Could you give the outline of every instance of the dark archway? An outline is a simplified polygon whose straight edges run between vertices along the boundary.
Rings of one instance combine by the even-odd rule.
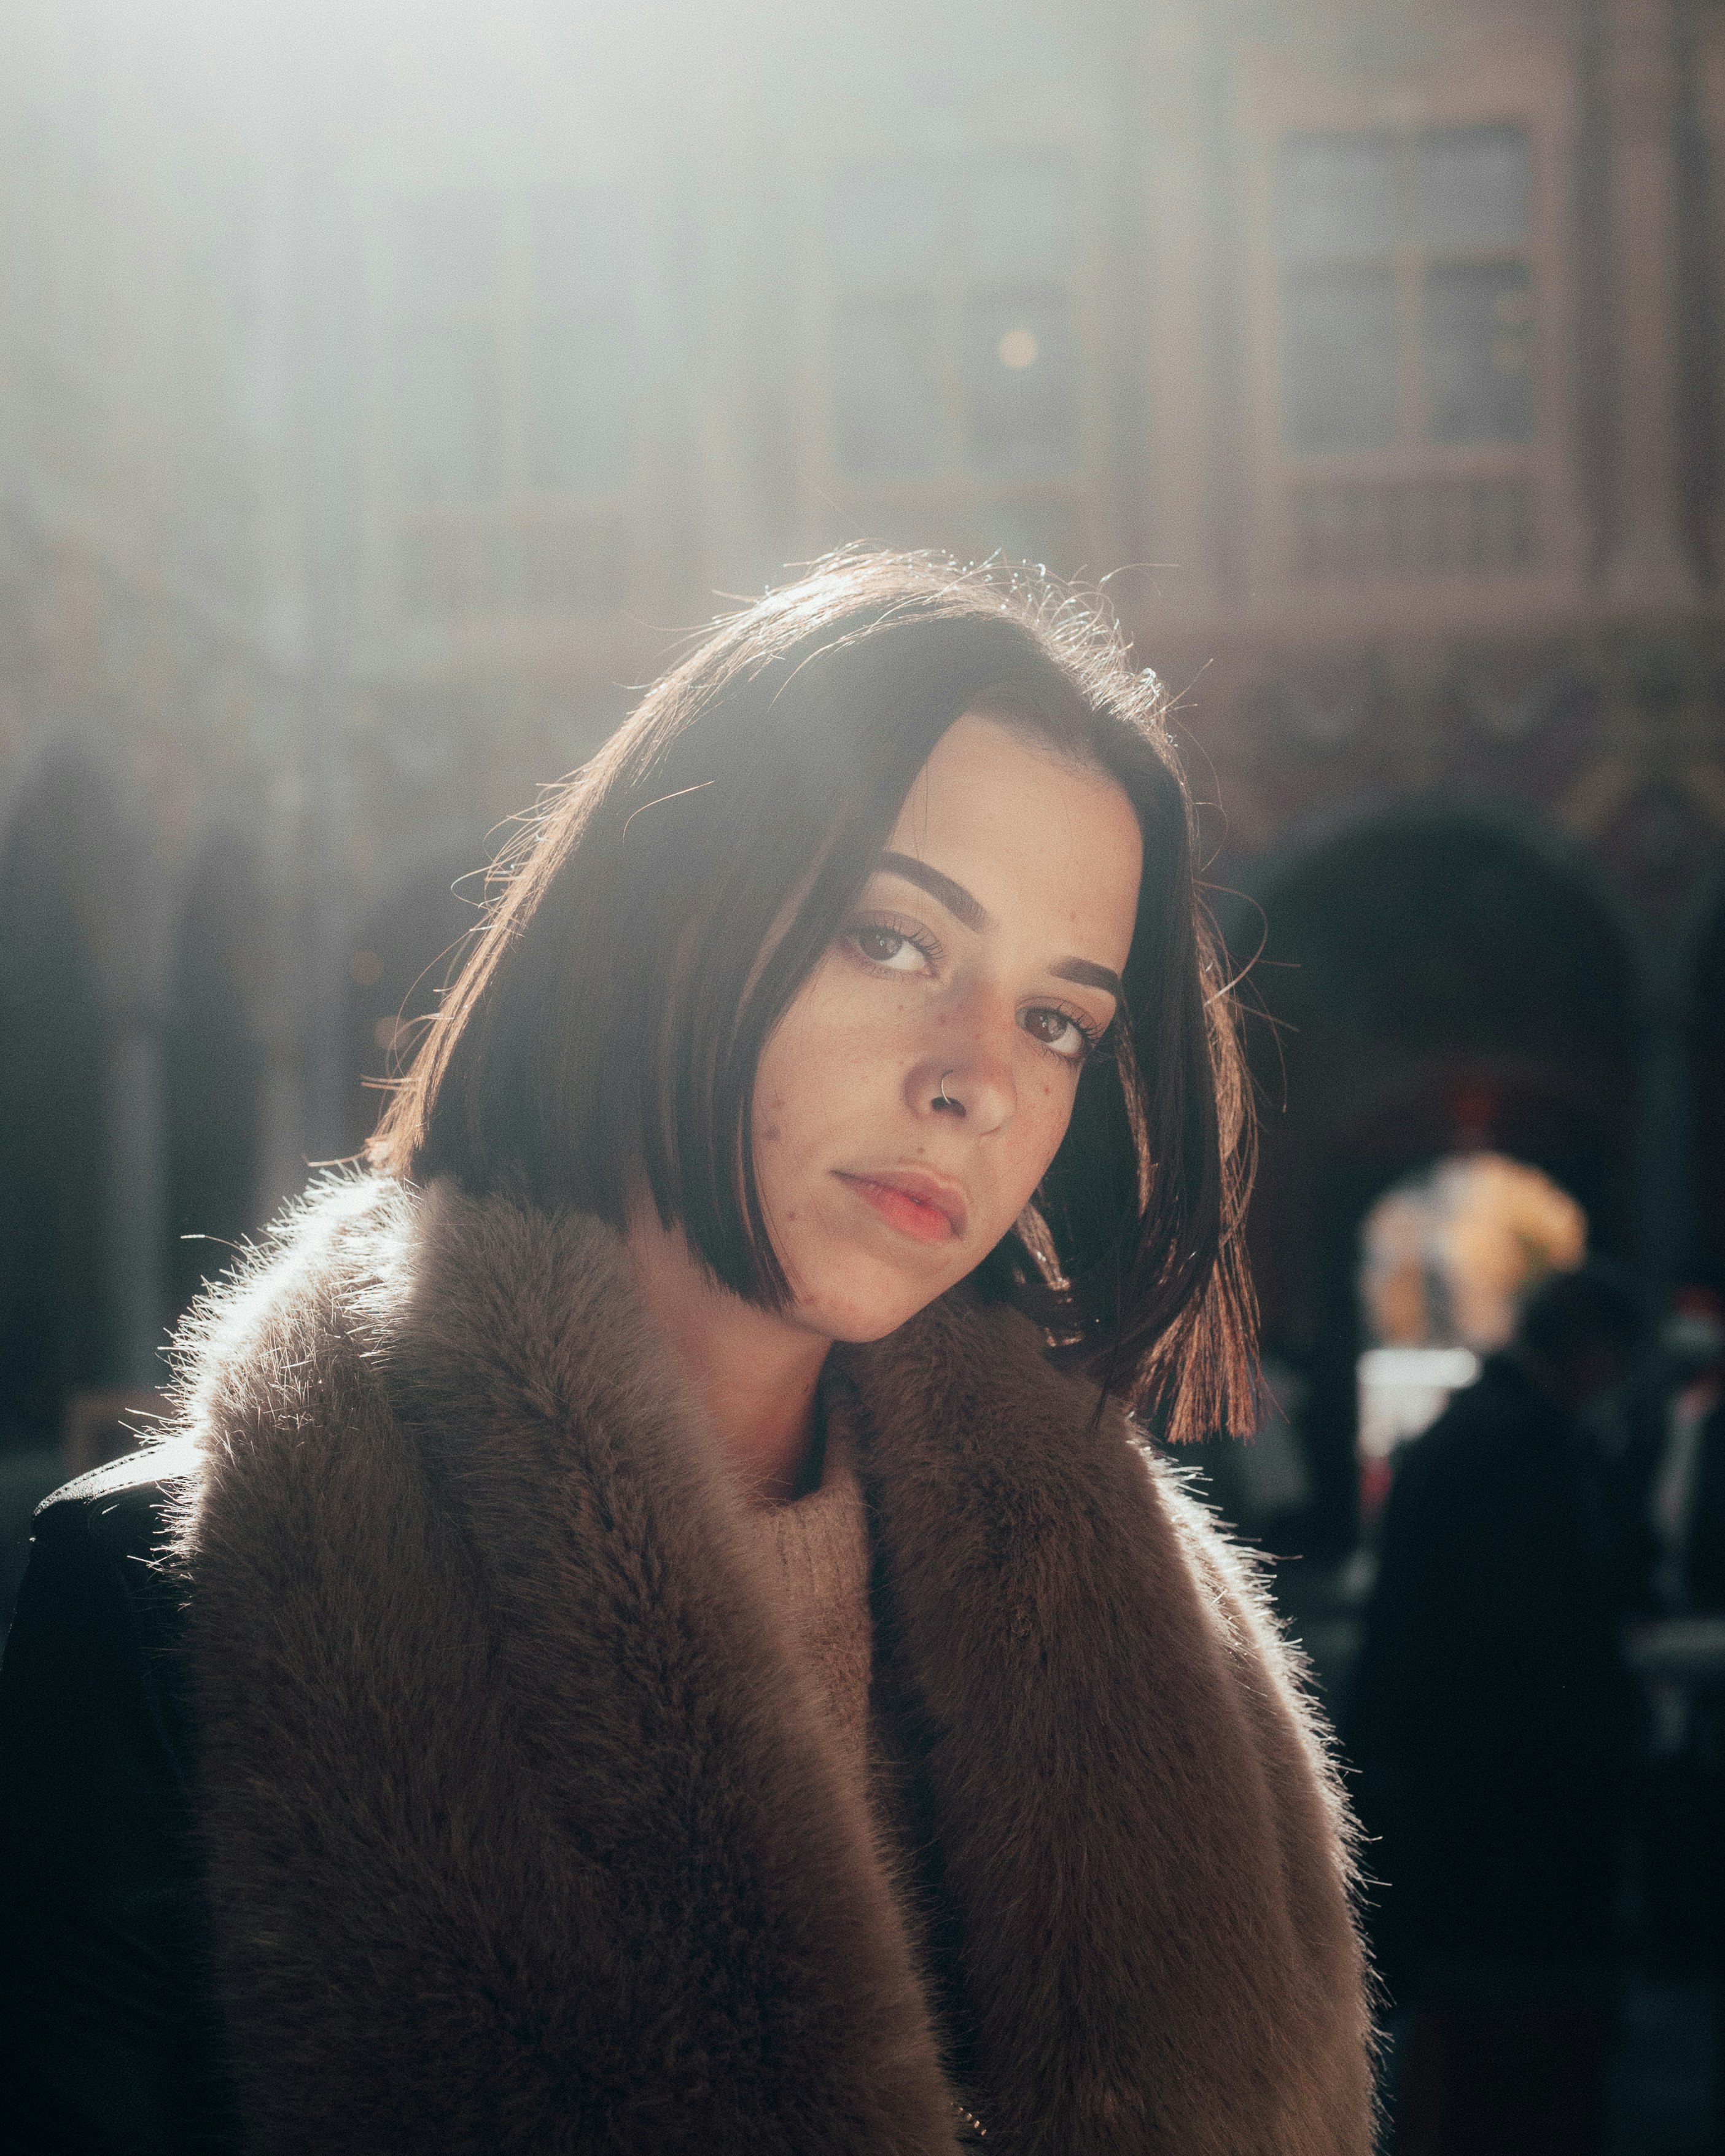
[[[483,880],[470,856],[438,858],[412,873],[366,916],[349,952],[347,1069],[349,1075],[347,1146],[353,1152],[362,1147],[377,1123],[388,1081],[398,1075],[417,1032],[417,1022],[432,1011],[466,937],[477,924]]]
[[[1356,1367],[1361,1335],[1356,1281],[1360,1224],[1374,1200],[1410,1171],[1471,1145],[1486,1145],[1543,1170],[1584,1206],[1595,1249],[1625,1254],[1632,1239],[1637,981],[1629,947],[1585,879],[1489,815],[1433,810],[1402,814],[1353,830],[1287,866],[1263,890],[1265,952],[1250,977],[1248,1040],[1262,1113],[1262,1155],[1250,1230],[1269,1340],[1307,1376],[1304,1436],[1315,1495],[1305,1537],[1313,1554],[1340,1555],[1357,1533]],[[1239,917],[1230,939],[1240,951],[1249,931]]]
[[[80,875],[80,865],[103,858],[96,842],[107,821],[100,783],[78,765],[51,767],[19,811],[0,865],[0,1445],[15,1450],[57,1440],[68,1395],[112,1377],[113,1315],[107,1293],[107,1124],[104,1092],[107,1030],[99,994],[93,896]]]
[[[249,1013],[248,991],[262,963],[264,911],[249,851],[238,839],[223,838],[208,848],[192,884],[179,925],[164,1033],[164,1090],[167,1131],[167,1234],[163,1277],[172,1312],[182,1311],[206,1279],[220,1273],[232,1257],[232,1246],[256,1228],[261,1055]]]

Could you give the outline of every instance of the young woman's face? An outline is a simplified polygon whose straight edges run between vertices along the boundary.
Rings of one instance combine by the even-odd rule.
[[[1117,782],[978,712],[954,723],[932,753],[853,913],[764,1047],[752,1116],[757,1178],[768,1227],[795,1296],[791,1322],[829,1338],[860,1341],[881,1337],[974,1268],[1011,1227],[1036,1189],[1066,1131],[1082,1063],[1111,1021],[1132,939],[1142,862],[1134,809]]]

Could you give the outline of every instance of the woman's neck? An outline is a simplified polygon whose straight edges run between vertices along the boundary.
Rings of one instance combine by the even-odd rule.
[[[626,1239],[639,1292],[650,1318],[700,1399],[722,1449],[754,1503],[763,1505],[788,1502],[797,1493],[814,1438],[816,1390],[831,1342],[744,1301],[717,1284],[691,1255],[680,1229],[665,1229],[649,1208],[633,1217]]]

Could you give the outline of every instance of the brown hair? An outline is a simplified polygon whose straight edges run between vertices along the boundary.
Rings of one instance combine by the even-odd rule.
[[[1111,1049],[1081,1076],[1070,1127],[1029,1214],[973,1276],[985,1295],[1018,1301],[1047,1330],[1055,1353],[1138,1404],[1173,1439],[1250,1426],[1252,1301],[1240,1236],[1251,1137],[1231,1001],[1194,880],[1193,815],[1153,676],[1137,672],[1106,615],[1038,578],[927,557],[849,549],[725,621],[656,684],[595,759],[547,794],[497,870],[486,914],[367,1150],[372,1165],[405,1178],[450,1173],[468,1188],[512,1188],[537,1203],[587,1209],[621,1229],[636,1176],[718,1279],[742,1296],[777,1306],[788,1291],[762,1212],[751,1151],[751,1108],[757,1060],[769,1034],[838,932],[932,747],[963,712],[984,707],[1112,776],[1134,804],[1145,843],[1137,919]]]

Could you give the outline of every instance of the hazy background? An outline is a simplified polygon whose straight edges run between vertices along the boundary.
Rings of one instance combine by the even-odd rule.
[[[1517,1282],[1584,1240],[1669,1286],[1720,1278],[1725,1222],[1725,678],[1717,582],[1725,11],[1691,0],[1486,4],[749,5],[223,8],[152,0],[15,0],[0,22],[0,1429],[14,1451],[54,1445],[83,1395],[155,1383],[167,1322],[234,1240],[366,1133],[401,1025],[424,1009],[505,819],[601,741],[677,633],[834,543],[859,536],[1026,559],[1107,586],[1142,659],[1177,691],[1225,925],[1251,976],[1266,1144],[1253,1229],[1281,1418],[1231,1500],[1277,1547],[1344,1560],[1387,1450],[1502,1328]],[[1367,1365],[1367,1458],[1356,1448],[1363,1353],[1440,1350],[1439,1363]]]
[[[321,1163],[359,1147],[404,1025],[425,1010],[507,819],[602,741],[678,634],[836,543],[861,537],[1032,562],[1106,588],[1145,663],[1176,692],[1224,926],[1249,979],[1264,1146],[1252,1229],[1273,1378],[1263,1439],[1208,1459],[1219,1499],[1281,1558],[1281,1592],[1331,1684],[1345,1671],[1391,1455],[1504,1336],[1518,1288],[1588,1247],[1627,1260],[1655,1291],[1725,1282],[1725,639],[1719,595],[1725,204],[1725,9],[1711,0],[934,0],[934,4],[220,5],[204,0],[13,0],[0,12],[0,1497],[13,1507],[122,1440],[118,1419],[160,1380],[163,1331],[207,1274]]]

